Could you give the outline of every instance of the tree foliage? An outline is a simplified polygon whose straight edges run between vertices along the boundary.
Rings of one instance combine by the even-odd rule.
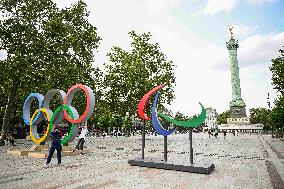
[[[131,50],[127,51],[119,47],[113,47],[110,53],[107,54],[110,61],[105,68],[105,77],[104,84],[106,88],[106,98],[112,112],[123,117],[124,117],[128,111],[130,115],[134,115],[137,109],[138,102],[149,90],[158,85],[166,82],[169,86],[163,90],[160,99],[161,103],[165,102],[170,103],[174,97],[173,88],[175,85],[175,79],[173,69],[175,67],[172,61],[167,60],[166,55],[162,53],[160,48],[157,43],[154,44],[150,43],[150,33],[144,33],[140,35],[136,34],[133,30],[129,34],[132,39],[131,46]]]
[[[281,93],[283,96],[284,92],[284,50],[280,49],[279,52],[280,52],[280,56],[272,60],[272,67],[271,65],[270,70],[272,73],[272,84],[273,84],[275,89]]]
[[[230,111],[228,110],[224,112],[223,112],[217,116],[217,123],[218,125],[222,124],[226,124],[227,122],[227,118],[231,117],[230,116]]]
[[[283,133],[284,133],[284,96],[279,96],[279,97],[275,102],[275,106],[272,110],[272,111],[270,115],[271,128],[274,130],[277,130]]]
[[[175,118],[174,116],[175,120],[184,120],[188,119],[188,116],[183,115],[183,114],[178,111],[177,113],[176,111]]]
[[[122,121],[122,127],[126,129],[127,129],[127,131],[131,130],[132,129],[134,124],[133,119],[132,121],[130,116],[126,116]]]
[[[276,100],[275,102],[275,106],[272,110],[270,118],[272,130],[281,130],[283,135],[284,125],[284,50],[280,48],[279,53],[280,51],[280,56],[272,60],[272,65],[270,69],[272,73],[272,83],[274,87],[280,94]]]
[[[97,48],[101,38],[97,34],[96,27],[90,24],[87,18],[89,14],[85,2],[79,1],[69,8],[58,9],[52,0],[1,0],[0,5],[0,9],[2,17],[0,21],[0,49],[7,51],[7,58],[1,62],[0,76],[5,78],[5,83],[1,83],[1,94],[5,94],[4,99],[0,102],[1,108],[0,114],[4,114],[3,109],[9,114],[16,112],[15,117],[20,118],[21,110],[26,96],[31,92],[38,92],[44,94],[50,89],[55,88],[66,90],[76,83],[83,83],[89,85],[94,88],[97,84],[97,80],[92,75],[99,76],[99,70],[92,67],[93,57],[93,50]],[[8,94],[11,94],[11,89],[14,85],[16,89],[11,100],[11,104],[8,103]],[[4,119],[4,130],[9,124],[11,115],[7,115]],[[78,110],[84,109],[83,104],[77,101],[76,104],[79,104]],[[8,108],[3,108],[6,104]]]
[[[267,130],[269,129],[270,123],[270,116],[271,110],[264,108],[253,108],[249,110],[250,112],[250,121],[253,125],[254,124],[260,123],[264,125],[264,129]]]
[[[98,116],[97,124],[98,128],[102,129],[106,131],[107,131],[107,128],[109,128],[113,126],[113,124],[114,120],[111,112],[105,107],[104,106],[104,111],[102,112],[101,113],[99,117]]]

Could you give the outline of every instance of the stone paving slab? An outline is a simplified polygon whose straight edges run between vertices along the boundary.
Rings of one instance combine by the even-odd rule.
[[[57,161],[56,157],[52,159],[52,166],[47,168],[44,165],[46,160],[26,157],[23,156],[17,157],[7,154],[8,147],[0,147],[0,188],[68,188],[147,188],[151,189],[156,188],[214,188],[218,189],[223,188],[273,188],[267,167],[266,161],[272,162],[278,172],[281,179],[284,180],[284,164],[282,159],[279,159],[266,142],[270,136],[250,135],[243,135],[235,136],[228,134],[225,140],[221,135],[219,139],[210,138],[204,133],[193,133],[194,163],[212,162],[215,166],[215,170],[209,175],[203,175],[185,172],[138,167],[128,165],[128,160],[141,157],[141,143],[140,136],[128,137],[91,137],[86,139],[86,145],[91,151],[91,153],[82,155],[63,157],[63,166],[56,166]],[[168,137],[168,160],[175,160],[189,162],[189,142],[187,133],[183,135],[179,134]],[[159,136],[146,136],[146,142],[145,157],[150,158],[163,158],[163,137]],[[27,148],[31,147],[32,143],[23,141],[20,141],[21,145],[16,147]],[[282,148],[280,140],[270,143],[278,149]],[[74,147],[76,142],[69,144]]]

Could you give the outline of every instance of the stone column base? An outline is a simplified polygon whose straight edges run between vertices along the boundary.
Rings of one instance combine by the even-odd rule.
[[[247,117],[246,114],[245,106],[231,106],[230,109],[230,118],[243,118]]]

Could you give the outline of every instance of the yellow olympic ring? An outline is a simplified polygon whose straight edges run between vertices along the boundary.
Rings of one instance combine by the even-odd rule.
[[[39,139],[38,140],[35,136],[34,138],[33,131],[33,126],[36,127],[37,127],[37,125],[33,125],[33,121],[37,114],[39,110],[39,109],[36,110],[33,115],[31,119],[30,120],[30,136],[33,141],[38,144],[44,141],[45,139],[48,135],[49,134],[50,120],[51,117],[49,112],[45,108],[41,108],[40,111],[41,112],[45,113],[48,123],[47,129],[46,130],[44,134],[41,138],[39,137],[38,133],[35,134],[37,134]]]

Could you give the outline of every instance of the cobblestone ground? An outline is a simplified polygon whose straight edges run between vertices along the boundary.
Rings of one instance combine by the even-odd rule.
[[[0,147],[0,188],[93,188],[152,188],[196,188],[200,189],[209,188],[252,188],[261,189],[282,187],[284,185],[275,185],[275,181],[272,172],[277,173],[280,180],[284,180],[284,160],[280,155],[284,156],[284,142],[279,139],[273,139],[267,135],[244,135],[234,136],[228,132],[226,140],[222,134],[219,139],[211,138],[209,139],[207,134],[203,133],[193,133],[194,162],[211,162],[215,164],[215,169],[210,175],[206,175],[175,171],[136,167],[130,167],[126,161],[141,156],[141,143],[140,136],[128,137],[101,137],[87,138],[86,145],[93,153],[69,157],[63,157],[63,166],[56,166],[57,159],[52,159],[52,165],[49,169],[44,166],[45,160],[25,157],[14,157],[6,153],[9,147]],[[182,134],[174,135],[168,137],[168,160],[177,160],[189,162],[189,143],[187,134],[181,135]],[[160,136],[146,136],[146,142],[145,157],[158,157],[163,158],[163,138]],[[18,147],[25,148],[31,147],[32,143],[24,140],[17,140]],[[275,170],[269,171],[268,161],[274,165]],[[76,146],[73,142],[70,146]]]

